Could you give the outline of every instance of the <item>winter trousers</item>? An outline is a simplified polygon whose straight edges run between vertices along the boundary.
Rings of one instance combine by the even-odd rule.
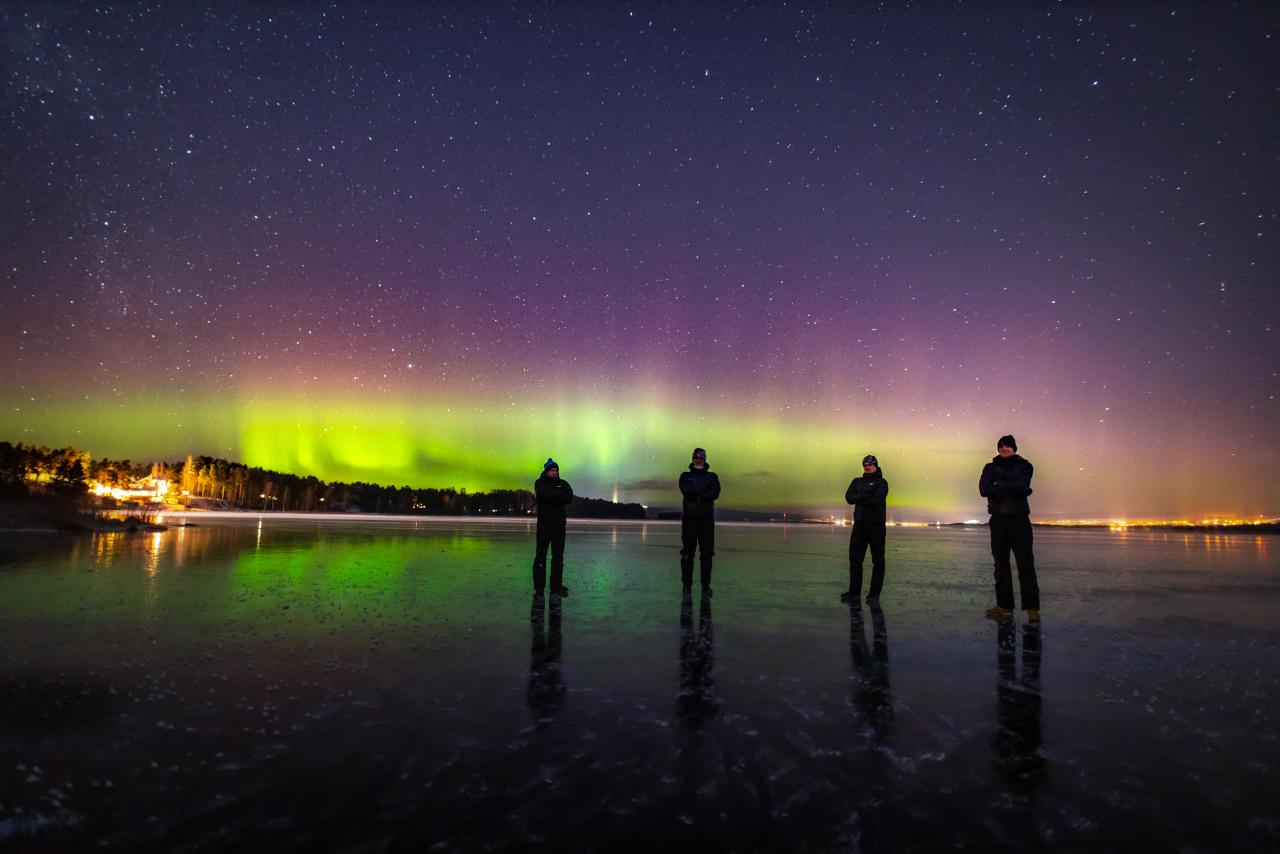
[[[885,552],[886,530],[884,522],[874,523],[861,522],[855,524],[852,530],[849,549],[849,590],[860,597],[863,577],[863,562],[869,546],[871,552],[872,574],[868,594],[869,598],[878,598],[883,587],[885,572]]]
[[[694,551],[700,551],[700,565],[701,585],[710,586],[712,571],[712,559],[714,555],[714,516],[710,514],[691,515],[686,513],[682,518],[682,541],[681,560],[682,584],[686,587],[692,587]]]
[[[544,521],[539,518],[536,531],[537,542],[535,557],[532,568],[534,589],[540,592],[546,585],[546,559],[549,546],[552,553],[550,586],[553,592],[563,586],[564,551],[566,536],[566,522],[562,520],[558,521]]]
[[[991,549],[994,560],[994,572],[997,606],[1013,610],[1014,605],[1010,551],[1016,560],[1022,609],[1040,609],[1039,592],[1033,553],[1033,531],[1028,515],[993,515],[990,519]]]

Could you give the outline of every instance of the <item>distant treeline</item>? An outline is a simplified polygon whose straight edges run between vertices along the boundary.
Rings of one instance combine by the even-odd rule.
[[[90,455],[72,448],[53,449],[0,442],[0,488],[9,493],[24,493],[33,485],[43,492],[74,498],[84,495],[87,491],[90,468],[92,464]]]
[[[276,511],[323,511],[439,515],[532,515],[537,506],[533,495],[529,490],[502,490],[468,493],[466,489],[393,487],[361,482],[324,482],[315,477],[277,472],[209,456],[193,456],[182,462],[135,463],[129,460],[94,459],[87,453],[70,447],[58,449],[0,442],[0,487],[11,493],[35,490],[75,498],[86,496],[90,479],[114,488],[128,489],[134,481],[148,477],[167,480],[178,495],[195,506]],[[569,516],[584,518],[645,518],[643,506],[578,497],[568,509]]]

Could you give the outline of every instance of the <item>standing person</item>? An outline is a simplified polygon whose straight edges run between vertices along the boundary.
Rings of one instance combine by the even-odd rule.
[[[568,596],[570,591],[563,585],[564,550],[566,533],[566,506],[572,502],[574,497],[570,484],[559,477],[559,467],[554,459],[547,458],[542,475],[535,481],[534,488],[537,505],[537,541],[535,557],[533,564],[533,581],[536,595],[541,595],[546,581],[546,557],[549,546],[552,552],[550,591],[553,596]]]
[[[849,550],[849,589],[840,595],[841,601],[856,603],[861,594],[864,559],[869,545],[872,559],[872,577],[866,600],[868,604],[878,604],[885,573],[886,503],[889,487],[875,456],[869,454],[862,459],[863,474],[853,479],[846,492],[846,502],[854,506],[854,515]]]
[[[683,590],[688,594],[691,589],[695,550],[700,550],[700,567],[702,591],[705,597],[712,596],[710,585],[714,552],[714,502],[719,497],[721,488],[717,475],[709,470],[705,449],[695,448],[688,471],[681,474],[678,484],[683,497],[681,565]]]
[[[1022,606],[1029,622],[1039,622],[1039,593],[1033,554],[1033,534],[1029,516],[1028,496],[1032,494],[1031,481],[1034,470],[1031,463],[1017,454],[1017,445],[1013,435],[1004,435],[997,442],[998,455],[983,467],[979,484],[979,494],[987,499],[997,601],[996,606],[985,611],[987,617],[1004,618],[1011,616],[1014,604],[1010,558],[1011,549],[1016,560]]]

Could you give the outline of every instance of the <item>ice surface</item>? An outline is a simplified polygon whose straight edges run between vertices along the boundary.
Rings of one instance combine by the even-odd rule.
[[[359,850],[427,846],[471,850],[571,841],[585,848],[833,849],[1007,847],[1275,850],[1280,841],[1276,794],[1280,575],[1272,536],[1036,530],[1044,620],[1040,629],[982,619],[994,597],[985,529],[889,530],[887,581],[879,609],[845,606],[847,528],[720,525],[712,599],[681,600],[677,524],[570,524],[565,578],[572,596],[536,602],[531,595],[532,526],[455,520],[326,522],[211,520],[159,534],[0,535],[0,848],[177,847]]]

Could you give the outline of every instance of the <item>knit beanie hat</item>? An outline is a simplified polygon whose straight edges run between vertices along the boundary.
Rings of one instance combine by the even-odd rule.
[[[701,448],[695,448],[692,454],[692,459],[700,459],[704,462],[706,461],[707,457],[706,451]]]
[[[557,462],[552,458],[548,458],[543,467],[543,473],[545,474],[549,469],[554,468],[558,469],[559,467]]]
[[[1009,447],[1016,453],[1018,449],[1015,438],[1011,435],[1004,435],[997,441],[997,449],[1001,447]]]

